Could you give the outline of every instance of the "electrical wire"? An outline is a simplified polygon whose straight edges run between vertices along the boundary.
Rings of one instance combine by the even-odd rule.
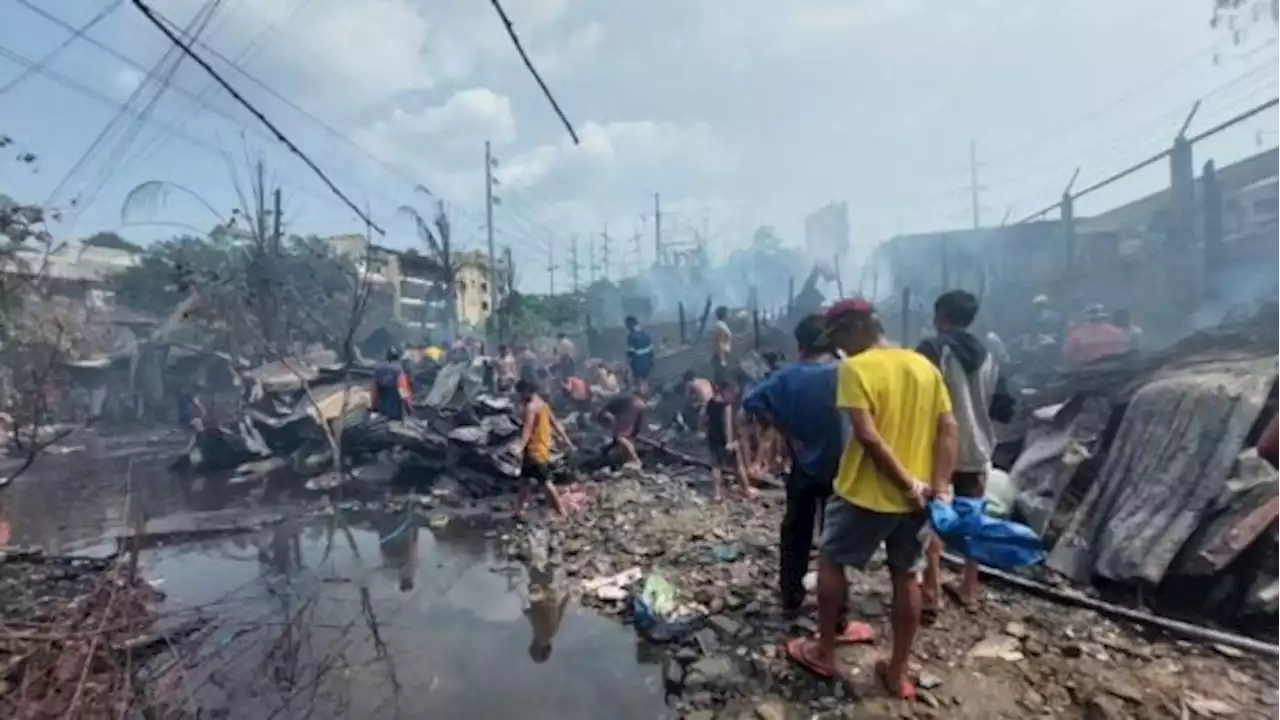
[[[124,104],[51,68],[46,67],[36,71],[50,81],[107,107],[118,110]],[[206,151],[221,159],[224,153],[219,147],[190,134],[170,124],[151,118],[146,123],[167,130],[175,137],[192,146]],[[0,57],[27,68],[37,65],[37,61],[17,53],[6,47],[0,45]],[[318,201],[328,200],[301,186],[296,180],[288,179],[282,184],[294,191]],[[126,112],[136,116],[138,111],[132,108],[127,108]]]
[[[77,28],[73,28],[72,34],[56,47],[29,66],[6,84],[0,87],[0,96],[5,94],[35,74],[37,74],[76,40],[118,8],[124,0],[114,0],[84,24]]]
[[[197,40],[194,44],[222,62],[246,80],[285,105],[314,123],[326,133],[346,146],[381,167],[390,174],[413,186],[422,186],[434,195],[427,184],[410,176],[405,172],[357,143],[345,133],[335,128],[319,117],[248,72],[244,68],[204,42]],[[173,28],[173,22],[161,16],[161,20]]]
[[[532,63],[524,49],[512,23],[498,0],[491,0],[491,3],[502,22],[505,30],[525,66],[535,80],[543,94],[559,118],[572,139],[575,146],[580,144],[579,138],[572,125],[538,72]]]
[[[263,46],[263,40],[278,27],[281,21],[275,20],[263,27],[236,55],[232,62],[238,66],[251,60]],[[206,106],[214,100],[221,89],[219,85],[211,80],[202,87],[195,97],[195,106],[189,107],[184,120],[178,121],[180,125],[194,119],[199,106]],[[163,147],[167,139],[166,135],[157,135],[149,146],[135,154],[135,162],[139,164],[144,163]],[[283,20],[284,23],[291,23],[301,11],[310,4],[313,0],[299,0]]]
[[[154,86],[154,91],[141,112],[133,118],[123,132],[124,138],[118,141],[102,165],[96,178],[89,184],[90,190],[80,195],[78,206],[80,213],[92,205],[111,178],[121,168],[126,155],[137,140],[147,120],[166,93],[184,59],[183,54],[176,54],[169,63],[162,80]],[[193,34],[197,36],[206,30],[220,8],[224,0],[212,0],[206,4],[202,18],[199,14],[191,21],[194,28]]]
[[[164,34],[188,56],[218,81],[229,94],[268,128],[277,139],[304,162],[341,201],[372,229],[385,236],[385,231],[341,191],[316,163],[300,149],[254,106],[250,103],[212,67],[170,30],[157,13],[141,0],[132,0],[135,7]]]
[[[119,106],[117,112],[108,122],[54,188],[45,203],[51,205],[71,181],[87,164],[97,150],[108,138],[116,132],[124,117],[131,112],[130,107],[145,93],[146,85],[144,81],[136,87],[123,104]],[[153,70],[149,71],[148,76],[163,74],[160,68],[173,56],[169,50],[161,59]],[[196,16],[197,20],[211,6],[214,0],[208,0]],[[19,3],[43,14],[26,0],[18,0]]]

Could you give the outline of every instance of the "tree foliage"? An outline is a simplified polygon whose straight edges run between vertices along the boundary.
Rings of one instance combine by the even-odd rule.
[[[151,246],[138,264],[115,277],[116,300],[129,308],[163,317],[190,299],[183,321],[188,339],[241,355],[262,357],[270,354],[255,273],[266,272],[272,288],[275,342],[281,348],[318,342],[337,348],[342,342],[362,280],[355,264],[335,253],[321,238],[290,236],[264,262],[252,245],[224,233],[216,238],[182,236]],[[375,291],[371,296],[357,335],[390,317],[390,293]]]

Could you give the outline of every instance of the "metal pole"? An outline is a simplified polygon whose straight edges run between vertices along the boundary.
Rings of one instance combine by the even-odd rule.
[[[660,265],[663,263],[663,245],[661,233],[661,221],[660,198],[659,193],[654,193],[655,242],[655,264]]]
[[[489,265],[488,281],[490,300],[490,313],[496,313],[498,305],[497,280],[498,279],[493,226],[493,189],[492,166],[493,162],[490,141],[485,141],[485,188],[487,245]]]

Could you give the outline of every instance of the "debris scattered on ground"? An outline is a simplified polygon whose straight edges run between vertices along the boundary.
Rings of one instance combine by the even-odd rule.
[[[825,682],[792,663],[780,649],[787,638],[817,631],[813,616],[785,617],[776,599],[777,545],[783,500],[767,493],[756,500],[709,504],[691,484],[671,480],[670,468],[620,477],[595,489],[589,511],[552,525],[551,558],[581,591],[581,603],[638,626],[637,632],[666,656],[662,676],[684,717],[843,717],[849,711],[860,717],[921,717],[980,718],[1024,716],[1162,718],[1179,715],[1183,707],[1207,717],[1228,707],[1238,712],[1267,712],[1267,688],[1275,683],[1276,670],[1258,656],[1230,657],[1209,646],[1144,634],[1134,627],[1113,622],[1086,610],[1058,605],[997,584],[987,585],[980,612],[972,615],[958,608],[946,607],[937,626],[923,630],[911,664],[923,697],[913,706],[888,698],[873,679],[872,663],[888,651],[890,590],[885,569],[876,563],[867,573],[852,573],[849,600],[853,615],[874,625],[880,639],[875,645],[843,648],[838,652],[851,671],[844,682]],[[683,605],[691,618],[689,632],[654,636],[640,630],[651,621],[635,616],[646,587],[639,579],[657,574],[673,594],[665,602]],[[525,529],[508,535],[510,553],[521,555]]]

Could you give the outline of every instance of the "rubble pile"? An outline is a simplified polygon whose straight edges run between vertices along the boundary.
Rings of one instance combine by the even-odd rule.
[[[193,469],[203,473],[229,473],[233,484],[259,482],[272,477],[302,478],[306,490],[327,492],[342,486],[355,490],[385,491],[395,483],[426,490],[440,482],[459,485],[473,499],[509,492],[521,465],[506,449],[521,431],[517,411],[511,398],[484,393],[483,369],[479,364],[458,363],[445,366],[430,376],[415,376],[412,417],[394,421],[371,411],[370,370],[288,364],[291,371],[278,373],[269,366],[254,371],[262,386],[262,396],[236,424],[211,430],[187,458]],[[334,441],[327,429],[341,427],[342,472],[334,464]]]
[[[1099,583],[1121,591],[1144,590],[1162,604],[1207,615],[1273,639],[1277,630],[1277,520],[1280,514],[1276,469],[1260,459],[1252,448],[1266,423],[1276,414],[1275,311],[1264,309],[1255,319],[1192,336],[1143,363],[1105,362],[1028,399],[1038,407],[1030,417],[1024,447],[1010,471],[1016,514],[1043,535],[1050,550],[1047,566],[1081,584]]]
[[[0,604],[5,608],[3,631],[0,635],[0,716],[20,718],[102,718],[122,716],[128,707],[140,707],[145,692],[134,675],[135,664],[169,643],[168,635],[152,634],[161,595],[141,579],[129,561],[52,556],[36,551],[9,549],[0,554]]]
[[[542,528],[522,529],[507,536],[508,553],[519,558],[545,551],[582,603],[633,625],[649,656],[659,658],[667,693],[686,718],[739,717],[944,717],[951,718],[1048,717],[1139,718],[1251,716],[1275,712],[1275,667],[1228,647],[1205,646],[1142,634],[1133,627],[1115,624],[1089,611],[1061,606],[995,585],[987,588],[981,611],[972,615],[952,606],[918,639],[913,666],[922,692],[914,705],[889,698],[873,679],[872,663],[888,652],[890,591],[886,570],[876,565],[864,573],[852,573],[849,600],[852,618],[872,623],[879,635],[876,644],[839,650],[854,674],[847,683],[820,680],[789,660],[780,646],[790,637],[817,632],[814,617],[784,618],[775,595],[782,499],[767,492],[754,501],[707,502],[697,488],[708,480],[704,471],[672,467],[621,477],[595,487],[589,509],[551,527],[549,543]]]

